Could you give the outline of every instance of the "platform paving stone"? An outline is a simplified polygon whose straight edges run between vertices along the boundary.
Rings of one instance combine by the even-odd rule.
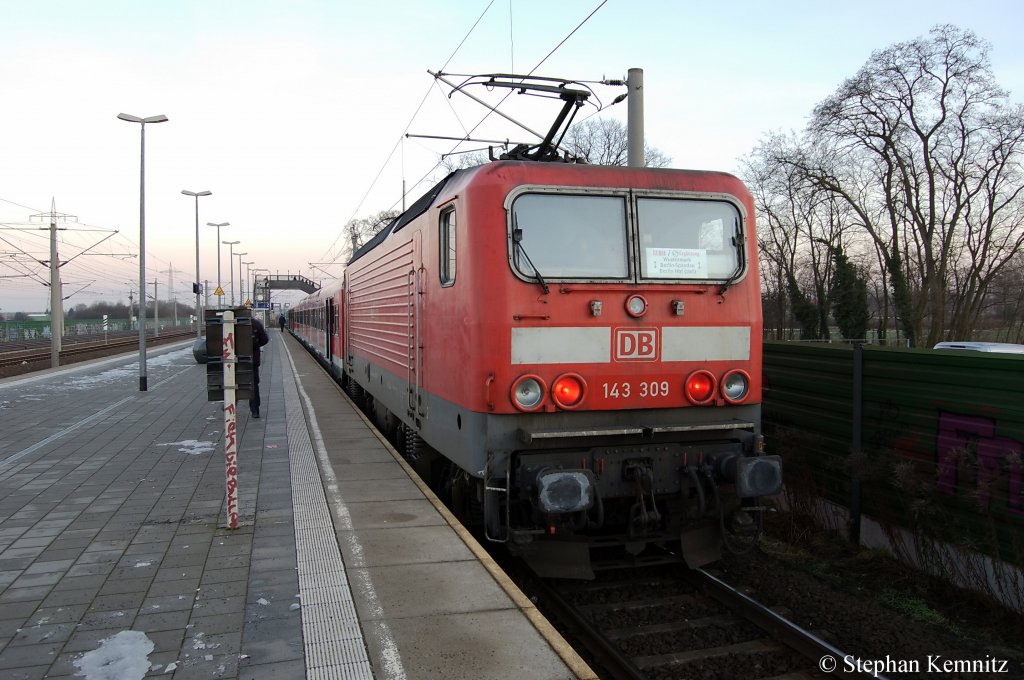
[[[260,665],[246,665],[244,659],[239,666],[239,680],[290,680],[301,677],[305,672],[305,665],[302,660],[290,661]]]
[[[227,633],[241,632],[245,625],[244,612],[240,611],[221,615],[200,616],[201,612],[194,612],[190,620],[191,630],[211,635]]]
[[[17,631],[25,625],[24,621],[22,617],[11,619],[0,619],[0,640],[4,639],[8,640],[13,638],[16,635]],[[0,616],[7,615],[4,611]]]
[[[137,609],[124,609],[108,611],[95,611],[91,610],[80,619],[76,629],[81,631],[92,630],[111,629],[116,632],[132,625],[138,613]]]
[[[206,367],[193,361],[190,342],[150,352],[148,391],[139,392],[134,357],[45,374],[21,382],[0,380],[6,427],[0,433],[0,678],[82,679],[79,660],[123,630],[141,631],[153,644],[147,676],[179,680],[292,680],[306,676],[291,475],[292,465],[284,394],[292,395],[291,361],[284,351],[285,336],[273,334],[261,368],[263,419],[250,420],[244,404],[238,405],[239,529],[226,529],[222,403],[206,401]],[[445,522],[430,503],[417,496],[406,476],[375,437],[368,437],[358,414],[335,415],[317,417],[339,447],[330,451],[337,479],[349,495],[348,520],[353,527],[380,530],[349,568],[360,608],[368,581],[388,577],[387,588],[407,603],[390,609],[408,617],[369,616],[367,647],[379,659],[396,652],[372,639],[390,619],[399,650],[427,644],[427,656],[441,669],[446,647],[422,630],[458,624],[448,636],[463,639],[480,630],[510,625],[535,633],[463,547],[440,540]],[[494,668],[489,677],[505,676],[530,651],[543,651],[537,636],[524,636],[519,647],[479,650],[481,668]],[[435,598],[452,603],[433,624],[416,602],[423,583],[440,570]],[[418,559],[391,549],[383,530],[398,525],[427,543],[408,542]],[[494,591],[474,604],[455,585],[471,571]],[[314,376],[310,356],[293,356],[303,375]],[[25,456],[12,461],[7,443],[15,441],[16,451],[39,445]],[[430,563],[445,556],[467,559],[446,567]],[[542,676],[565,678],[562,669]],[[294,451],[308,453],[305,440]]]
[[[154,644],[148,676],[188,680],[195,678],[300,678],[305,676],[300,611],[291,608],[298,594],[288,446],[285,421],[281,338],[264,350],[261,378],[264,418],[250,423],[246,410],[239,408],[240,529],[225,528],[222,403],[205,401],[206,369],[192,359],[191,344],[149,350],[149,390],[139,393],[132,358],[96,367],[34,378],[26,387],[0,387],[0,398],[12,401],[3,414],[17,420],[17,446],[22,449],[78,423],[79,427],[9,465],[0,452],[0,678],[82,678],[74,662],[122,630],[143,631]],[[201,453],[184,452],[175,443],[189,440],[212,443],[214,450]],[[131,401],[95,416],[128,396]]]
[[[66,641],[78,627],[74,622],[29,626],[18,629],[11,639],[9,646],[26,645],[33,645]]]

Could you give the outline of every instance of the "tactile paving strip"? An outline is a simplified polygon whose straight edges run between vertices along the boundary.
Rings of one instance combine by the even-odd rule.
[[[293,371],[292,380],[285,380],[287,433],[289,447],[300,600],[307,678],[311,680],[373,680],[373,675],[337,541],[312,445],[302,410]]]

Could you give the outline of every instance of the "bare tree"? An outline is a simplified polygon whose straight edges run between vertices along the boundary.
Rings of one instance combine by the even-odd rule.
[[[794,137],[775,134],[767,136],[749,158],[741,163],[741,174],[752,193],[758,214],[759,250],[762,262],[762,277],[765,290],[785,291],[804,339],[826,339],[830,336],[828,324],[834,248],[844,249],[844,240],[848,240],[849,208],[829,193],[808,182],[801,171],[786,160],[797,154],[799,141]],[[774,297],[776,304],[782,303],[783,296]]]
[[[350,256],[363,245],[400,215],[398,210],[384,210],[364,218],[351,219],[345,226],[344,231],[348,237],[351,250]]]
[[[628,132],[626,126],[620,122],[612,119],[588,119],[569,128],[561,144],[570,154],[589,164],[612,166],[626,166],[628,157]],[[439,167],[446,173],[486,163],[490,160],[486,151],[477,150],[465,153],[445,155],[439,163]],[[658,149],[645,143],[644,150],[646,167],[662,168],[671,165],[671,158]],[[502,149],[494,149],[496,157]]]
[[[771,313],[765,310],[766,326],[769,318],[774,325],[774,338],[788,339],[786,335],[787,321],[792,304],[787,304],[791,291],[790,281],[795,279],[799,231],[797,226],[800,209],[793,193],[795,187],[790,180],[787,167],[774,163],[769,150],[784,142],[780,136],[765,141],[742,165],[741,174],[752,194],[758,215],[758,244],[761,263],[762,290],[772,305]]]
[[[613,166],[623,166],[627,165],[628,149],[628,130],[624,124],[614,119],[589,119],[570,127],[561,145],[568,148],[571,154],[590,164]],[[659,150],[644,143],[645,167],[663,168],[670,165],[672,159]]]
[[[1015,343],[1024,342],[1024,253],[1017,256],[993,281],[989,292],[985,314],[989,323],[999,329],[994,339]]]
[[[1010,104],[1006,93],[995,84],[988,59],[989,46],[970,32],[948,25],[934,28],[928,38],[920,38],[875,52],[862,69],[815,109],[809,129],[809,142],[781,162],[788,163],[816,187],[829,192],[852,208],[857,224],[874,242],[893,288],[893,303],[909,340],[933,344],[947,334],[966,338],[977,321],[990,285],[1011,259],[1024,248],[1024,214],[1021,163],[1024,146],[1024,107]]]
[[[485,164],[490,160],[486,151],[482,150],[473,150],[473,151],[445,154],[438,163],[438,167],[443,171],[445,175],[458,170],[465,169]]]

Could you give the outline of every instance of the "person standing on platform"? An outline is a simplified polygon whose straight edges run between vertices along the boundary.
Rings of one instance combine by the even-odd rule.
[[[281,332],[284,332],[287,322],[287,320],[284,314],[280,314],[278,320]]]
[[[269,343],[269,337],[262,322],[255,317],[252,317],[253,367],[253,388],[249,403],[252,418],[260,418],[260,406],[261,402],[259,389],[260,381],[260,363],[261,347]]]

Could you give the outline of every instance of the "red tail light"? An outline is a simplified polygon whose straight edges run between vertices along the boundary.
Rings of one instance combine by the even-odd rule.
[[[691,403],[699,405],[709,403],[713,398],[715,393],[716,383],[715,377],[709,372],[705,370],[698,370],[691,374],[687,379],[685,383],[685,394],[687,398]]]
[[[576,374],[564,374],[555,380],[552,387],[552,398],[559,407],[567,409],[571,409],[575,408],[581,404],[585,395],[586,389],[586,384],[583,378]]]

